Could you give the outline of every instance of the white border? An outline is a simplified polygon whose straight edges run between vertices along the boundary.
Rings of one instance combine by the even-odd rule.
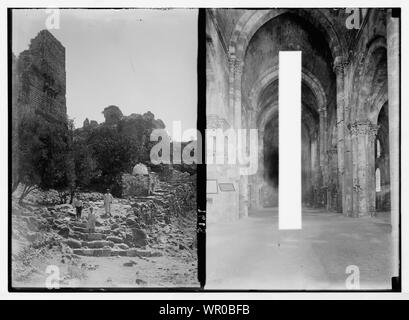
[[[2,41],[0,57],[1,74],[0,79],[1,96],[4,113],[1,119],[1,151],[0,164],[2,169],[0,175],[1,186],[0,201],[2,208],[0,215],[1,238],[0,243],[0,299],[150,299],[242,299],[250,300],[257,299],[380,299],[409,299],[409,220],[406,215],[408,211],[409,179],[408,174],[409,159],[408,155],[409,147],[408,143],[409,133],[409,111],[406,106],[408,101],[408,90],[401,90],[402,100],[401,117],[402,121],[401,132],[402,141],[401,150],[402,213],[401,239],[402,251],[402,289],[404,293],[102,293],[8,293],[7,279],[8,275],[8,213],[7,205],[8,193],[7,178],[8,144],[7,137],[8,133],[7,124],[8,119],[7,110],[7,47],[6,43],[7,35],[7,7],[148,7],[232,7],[402,7],[401,44],[402,51],[401,58],[408,57],[409,2],[404,0],[398,1],[394,0],[388,1],[361,0],[351,1],[332,0],[298,1],[292,0],[286,1],[280,0],[272,1],[215,0],[201,1],[188,0],[180,1],[173,0],[140,1],[120,0],[112,1],[67,0],[51,1],[26,0],[14,1],[5,0],[0,3],[0,33]],[[407,59],[401,59],[401,88],[408,88],[408,79],[409,73]]]

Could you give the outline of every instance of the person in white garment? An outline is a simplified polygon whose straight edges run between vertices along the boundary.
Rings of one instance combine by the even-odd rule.
[[[87,228],[89,233],[93,233],[95,232],[95,228],[96,218],[93,207],[90,207],[87,221]]]
[[[107,216],[111,216],[111,205],[113,201],[113,197],[110,193],[110,191],[111,190],[107,189],[105,194],[104,195],[104,199],[105,215]]]

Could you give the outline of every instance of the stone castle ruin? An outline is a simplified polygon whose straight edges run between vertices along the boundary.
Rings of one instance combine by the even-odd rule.
[[[67,114],[66,103],[66,82],[65,59],[65,47],[47,30],[42,30],[38,34],[30,43],[29,48],[20,53],[19,57],[13,57],[13,64],[12,68],[13,72],[13,116],[27,112],[35,112],[42,115],[48,120],[64,118]]]

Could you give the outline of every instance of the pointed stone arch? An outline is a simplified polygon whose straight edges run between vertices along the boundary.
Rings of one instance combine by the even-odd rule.
[[[272,115],[272,110],[270,109],[278,108],[278,104],[275,104],[266,110],[259,110],[258,103],[258,98],[260,94],[267,86],[273,82],[278,80],[278,64],[276,66],[270,69],[265,71],[258,79],[253,86],[250,92],[249,102],[250,102],[251,109],[257,113],[256,123],[254,125],[258,128],[262,129],[270,118],[266,117],[266,115]],[[327,100],[325,92],[323,87],[317,77],[304,67],[302,70],[302,81],[310,88],[314,95],[317,101],[317,113],[321,110],[325,110],[327,107]]]
[[[242,62],[248,44],[255,33],[260,27],[270,20],[285,13],[290,12],[299,16],[305,19],[322,32],[328,44],[334,60],[338,57],[342,57],[346,55],[345,49],[346,47],[345,40],[337,34],[332,24],[322,12],[318,9],[309,11],[302,9],[271,9],[267,10],[262,10],[248,11],[244,14],[241,17],[237,23],[230,39],[229,48],[230,57]]]
[[[359,92],[355,95],[350,111],[351,113],[350,118],[363,121],[366,120],[376,123],[377,116],[382,107],[387,99],[387,76],[385,73],[385,82],[380,86],[374,87],[372,82],[376,75],[378,65],[382,56],[386,59],[387,53],[387,46],[385,37],[381,36],[376,36],[368,42],[365,52],[361,55],[358,67],[354,73],[354,87],[356,86],[360,88]],[[375,57],[381,50],[385,52],[381,52],[380,57]]]

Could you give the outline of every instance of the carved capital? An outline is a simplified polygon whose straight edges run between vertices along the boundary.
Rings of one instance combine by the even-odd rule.
[[[333,148],[329,148],[331,149],[327,150],[327,154],[329,161],[330,161],[335,158],[337,158],[337,148],[335,147]]]
[[[235,61],[236,60],[235,57],[230,57],[228,58],[229,70],[234,71],[234,67]]]
[[[319,108],[318,106],[318,111],[320,115],[320,116],[325,117],[327,116],[327,110],[326,106],[320,106]]]
[[[353,136],[366,135],[372,140],[373,139],[374,140],[376,136],[379,126],[371,123],[372,122],[366,121],[358,121],[352,124],[351,123],[350,129],[351,133]]]
[[[242,73],[242,61],[240,60],[235,59],[234,64],[234,73],[237,75]]]
[[[228,121],[215,114],[210,114],[206,116],[207,128],[210,129],[221,129],[225,130],[230,127]]]
[[[327,154],[330,155],[338,154],[337,153],[337,147],[332,147],[334,148],[329,148],[331,149],[327,150]]]
[[[341,57],[337,57],[334,59],[333,70],[337,75],[343,75],[345,69],[349,63],[349,61],[347,58]]]

